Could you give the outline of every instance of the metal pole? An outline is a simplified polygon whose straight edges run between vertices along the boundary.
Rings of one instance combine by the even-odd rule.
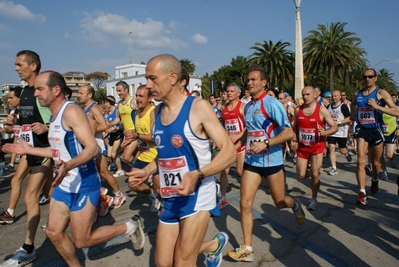
[[[294,2],[296,9],[296,29],[295,60],[295,99],[297,98],[301,98],[301,92],[304,87],[303,63],[302,39],[301,28],[300,8],[301,0],[294,0]]]

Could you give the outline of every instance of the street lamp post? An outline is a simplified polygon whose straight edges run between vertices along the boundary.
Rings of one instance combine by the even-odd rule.
[[[300,8],[301,0],[294,0],[294,2],[296,9],[296,35],[295,56],[295,99],[297,98],[301,98],[301,92],[304,87],[303,63],[302,44],[301,24],[300,13]]]
[[[385,61],[389,61],[389,58],[386,58],[382,60],[376,64],[372,67],[374,69],[376,66]]]

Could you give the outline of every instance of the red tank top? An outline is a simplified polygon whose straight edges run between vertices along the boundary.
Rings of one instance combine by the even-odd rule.
[[[239,100],[233,110],[228,110],[228,106],[224,107],[223,111],[222,112],[222,117],[224,121],[225,128],[228,134],[230,135],[234,135],[238,134],[243,131],[244,127],[244,118],[240,111],[240,108],[243,103]]]
[[[324,129],[324,122],[320,118],[320,110],[321,106],[318,104],[316,104],[316,107],[313,113],[309,116],[307,116],[303,113],[304,105],[300,105],[299,111],[296,118],[298,131],[298,140],[299,146],[305,147],[324,146],[324,136],[320,136],[318,129],[320,127]]]

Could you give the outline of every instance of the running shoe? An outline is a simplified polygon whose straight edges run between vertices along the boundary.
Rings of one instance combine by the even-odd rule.
[[[6,164],[3,168],[5,169],[3,170],[6,170],[10,172],[14,172],[15,170],[15,166],[10,164]]]
[[[339,174],[338,173],[338,172],[335,168],[331,168],[333,169],[327,173],[332,176]]]
[[[308,210],[314,210],[312,211],[316,210],[317,206],[318,203],[316,198],[311,198],[307,207]]]
[[[220,232],[212,239],[214,239],[218,240],[219,244],[219,246],[215,252],[209,253],[208,253],[206,261],[207,263],[207,267],[218,267],[221,265],[222,259],[222,251],[223,249],[226,245],[229,239],[228,235],[224,232]]]
[[[359,204],[366,205],[367,203],[367,195],[366,197],[365,193],[361,192],[359,192],[357,199],[356,203],[357,202]]]
[[[133,246],[133,250],[139,250],[143,248],[144,247],[145,239],[145,235],[143,229],[143,227],[140,216],[136,215],[134,215],[129,221],[134,224],[136,225],[136,229],[127,234],[130,238]]]
[[[43,194],[41,194],[39,198],[39,204],[42,205],[47,204],[49,202],[49,198],[48,198]]]
[[[113,177],[117,178],[122,176],[126,174],[125,173],[123,170],[118,170],[117,173],[116,171],[114,175],[113,173]]]
[[[303,224],[305,220],[305,215],[301,205],[299,201],[295,199],[294,200],[297,205],[297,209],[292,209],[295,216],[296,220],[298,224]]]
[[[239,248],[237,248],[233,251],[228,252],[227,255],[231,258],[236,261],[246,262],[250,262],[254,261],[254,251],[251,251],[247,250],[246,245],[244,244]]]
[[[354,155],[357,155],[357,149],[355,147],[352,152],[353,152]]]
[[[150,211],[154,213],[159,213],[163,206],[162,198],[158,195],[159,196],[155,196],[153,191],[152,191],[149,196],[151,200],[151,202]]]
[[[220,198],[219,205],[220,209],[222,209],[227,206],[229,205],[227,199],[225,197],[221,197],[223,198]]]
[[[372,181],[370,189],[371,194],[376,194],[378,192],[379,188],[378,183],[378,179],[375,181],[372,180]]]
[[[100,216],[103,217],[107,215],[111,206],[113,205],[114,198],[108,195],[106,195],[106,200],[100,202]]]
[[[111,171],[116,171],[117,169],[117,168],[116,164],[112,162],[112,164],[111,162],[108,166],[108,170]]]
[[[349,153],[348,151],[347,155],[345,155],[347,161],[350,162],[352,161],[352,157]]]
[[[3,267],[17,267],[24,266],[34,261],[35,260],[37,255],[35,247],[31,253],[27,253],[27,251],[21,247],[15,252],[15,253],[12,257],[2,264],[0,266]]]
[[[15,220],[15,215],[11,215],[8,211],[4,211],[4,212],[0,217],[0,224],[13,224]]]
[[[387,181],[389,180],[388,175],[389,174],[385,171],[381,171],[379,174],[379,179],[382,180]]]
[[[125,195],[121,193],[121,195],[119,196],[114,196],[113,207],[116,209],[122,206],[125,201],[126,201],[126,197]]]
[[[392,168],[396,169],[397,165],[395,161],[395,159],[392,159],[390,162],[391,168]]]

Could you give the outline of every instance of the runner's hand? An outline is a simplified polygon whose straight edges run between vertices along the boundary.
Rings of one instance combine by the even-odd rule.
[[[32,123],[31,126],[32,132],[38,135],[44,134],[44,133],[48,132],[49,128],[46,125],[41,123],[35,122],[36,123]]]
[[[129,172],[126,172],[126,176],[128,176],[128,187],[133,190],[143,183],[148,177],[149,176],[145,170],[144,169],[140,169],[132,168],[133,169]]]
[[[58,160],[60,161],[55,161],[54,163],[56,170],[56,171],[54,174],[54,181],[52,184],[53,187],[55,187],[59,185],[63,180],[66,175],[67,175],[68,171],[66,165],[66,163],[62,160]]]
[[[12,153],[21,154],[19,155],[29,154],[27,153],[31,147],[22,139],[18,137],[17,140],[19,142],[15,143],[8,143],[3,145],[2,148],[5,152]]]
[[[185,196],[189,195],[194,192],[198,178],[198,171],[196,170],[194,171],[192,171],[185,174],[178,188],[177,189],[179,195]]]

